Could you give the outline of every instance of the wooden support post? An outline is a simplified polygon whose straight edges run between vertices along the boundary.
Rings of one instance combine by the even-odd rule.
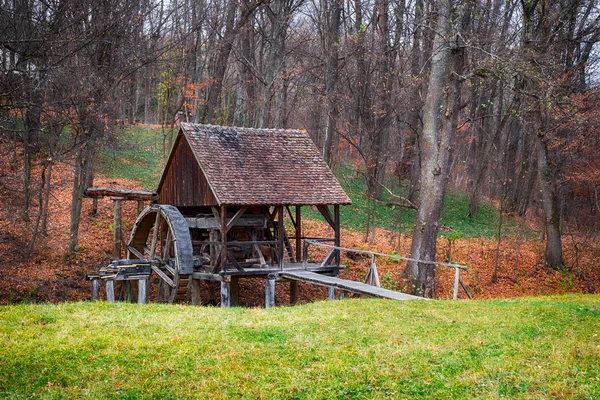
[[[197,279],[192,279],[191,286],[191,304],[197,306],[201,305],[200,285],[200,281]]]
[[[328,299],[331,300],[336,300],[336,291],[335,287],[328,287]]]
[[[458,293],[460,277],[460,268],[455,268],[455,277],[454,288],[453,299],[456,300],[458,299]]]
[[[115,302],[114,282],[114,280],[110,279],[106,281],[105,285],[106,293],[106,298],[108,302],[113,303]]]
[[[266,308],[270,308],[275,306],[275,276],[271,274],[267,276],[266,284],[265,297],[265,306]]]
[[[122,202],[123,198],[119,197],[110,197],[114,202],[114,224],[113,255],[113,259],[121,259],[122,235],[121,225],[122,223]]]
[[[230,291],[230,306],[234,307],[239,306],[239,278],[237,277],[233,277],[231,278]]]
[[[212,282],[207,282],[208,290],[208,305],[213,305],[213,306],[217,304],[216,299],[216,283],[211,281]]]
[[[138,296],[137,300],[138,304],[146,304],[148,301],[148,295],[147,290],[148,282],[148,278],[143,278],[138,280]]]
[[[341,244],[340,223],[340,207],[337,203],[335,206],[334,204],[334,218],[335,246],[340,248]],[[338,268],[340,265],[340,260],[341,262],[340,254],[340,250],[337,250],[335,256],[335,264]]]
[[[222,205],[220,210],[221,224],[221,249],[220,253],[221,257],[221,272],[225,272],[227,268],[227,205]],[[230,305],[228,303],[227,307]],[[223,288],[223,284],[221,287]]]
[[[298,303],[298,281],[294,280],[290,280],[290,305],[294,305]]]
[[[296,225],[295,229],[296,243],[296,262],[300,262],[302,253],[302,241],[301,212],[301,205],[296,205]]]
[[[98,208],[98,198],[93,198],[93,201],[91,215],[92,217],[96,217],[97,216]]]
[[[92,286],[91,293],[91,300],[94,301],[98,301],[99,297],[99,279],[97,278],[92,278],[91,283],[91,288]]]
[[[139,215],[143,210],[144,208],[144,201],[142,200],[138,200],[137,203],[137,211]]]
[[[121,296],[120,294],[121,299],[120,300],[127,302],[133,302],[133,291],[132,287],[131,282],[130,280],[123,280],[125,281],[121,281]]]
[[[230,307],[231,293],[230,281],[226,280],[222,280],[224,281],[221,281],[221,307],[225,307],[226,308]]]
[[[278,229],[277,227],[278,235],[278,247],[277,251],[279,260],[279,268],[283,271],[284,261],[284,239],[285,231],[283,218],[284,218],[284,206],[277,206],[278,220]]]

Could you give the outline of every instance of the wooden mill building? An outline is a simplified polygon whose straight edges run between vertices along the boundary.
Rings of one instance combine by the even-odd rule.
[[[178,269],[184,280],[189,280],[193,290],[194,280],[222,281],[222,291],[230,292],[231,304],[236,304],[238,279],[251,276],[272,276],[283,270],[304,269],[329,275],[337,275],[341,267],[339,250],[332,250],[320,264],[302,263],[304,234],[302,228],[302,210],[310,207],[317,210],[332,228],[333,238],[311,238],[340,246],[340,206],[352,203],[306,132],[298,130],[239,128],[182,123],[157,190],[158,204],[175,206],[186,222],[192,249],[193,267],[189,261],[182,261]],[[144,246],[159,247],[146,241],[147,233],[136,235],[133,231],[129,256],[140,258]],[[291,285],[293,302],[295,297],[295,285]],[[139,219],[135,226],[143,225]],[[178,257],[186,251],[180,249]],[[181,242],[189,239],[177,238]]]

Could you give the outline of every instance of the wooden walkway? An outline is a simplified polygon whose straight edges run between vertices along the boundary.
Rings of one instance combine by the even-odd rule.
[[[278,274],[281,278],[306,282],[321,286],[332,287],[349,292],[357,293],[374,297],[398,300],[426,300],[422,297],[416,296],[390,290],[360,282],[352,281],[324,275],[308,271],[286,271]]]

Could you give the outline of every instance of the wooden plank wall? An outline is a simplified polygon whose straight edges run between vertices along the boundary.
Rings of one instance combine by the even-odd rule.
[[[158,195],[158,202],[162,204],[170,204],[178,207],[195,206],[216,206],[217,202],[199,165],[186,140],[182,138],[182,140],[178,140],[178,144],[172,159],[165,174],[163,184]]]

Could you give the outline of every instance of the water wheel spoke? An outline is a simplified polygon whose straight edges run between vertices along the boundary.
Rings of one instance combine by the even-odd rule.
[[[156,212],[156,219],[155,221],[153,233],[151,245],[149,252],[150,256],[154,256],[158,239],[158,235],[160,228],[160,212]]]
[[[166,283],[171,287],[175,287],[176,286],[173,280],[164,272],[157,266],[153,265],[151,265],[151,269]]]

